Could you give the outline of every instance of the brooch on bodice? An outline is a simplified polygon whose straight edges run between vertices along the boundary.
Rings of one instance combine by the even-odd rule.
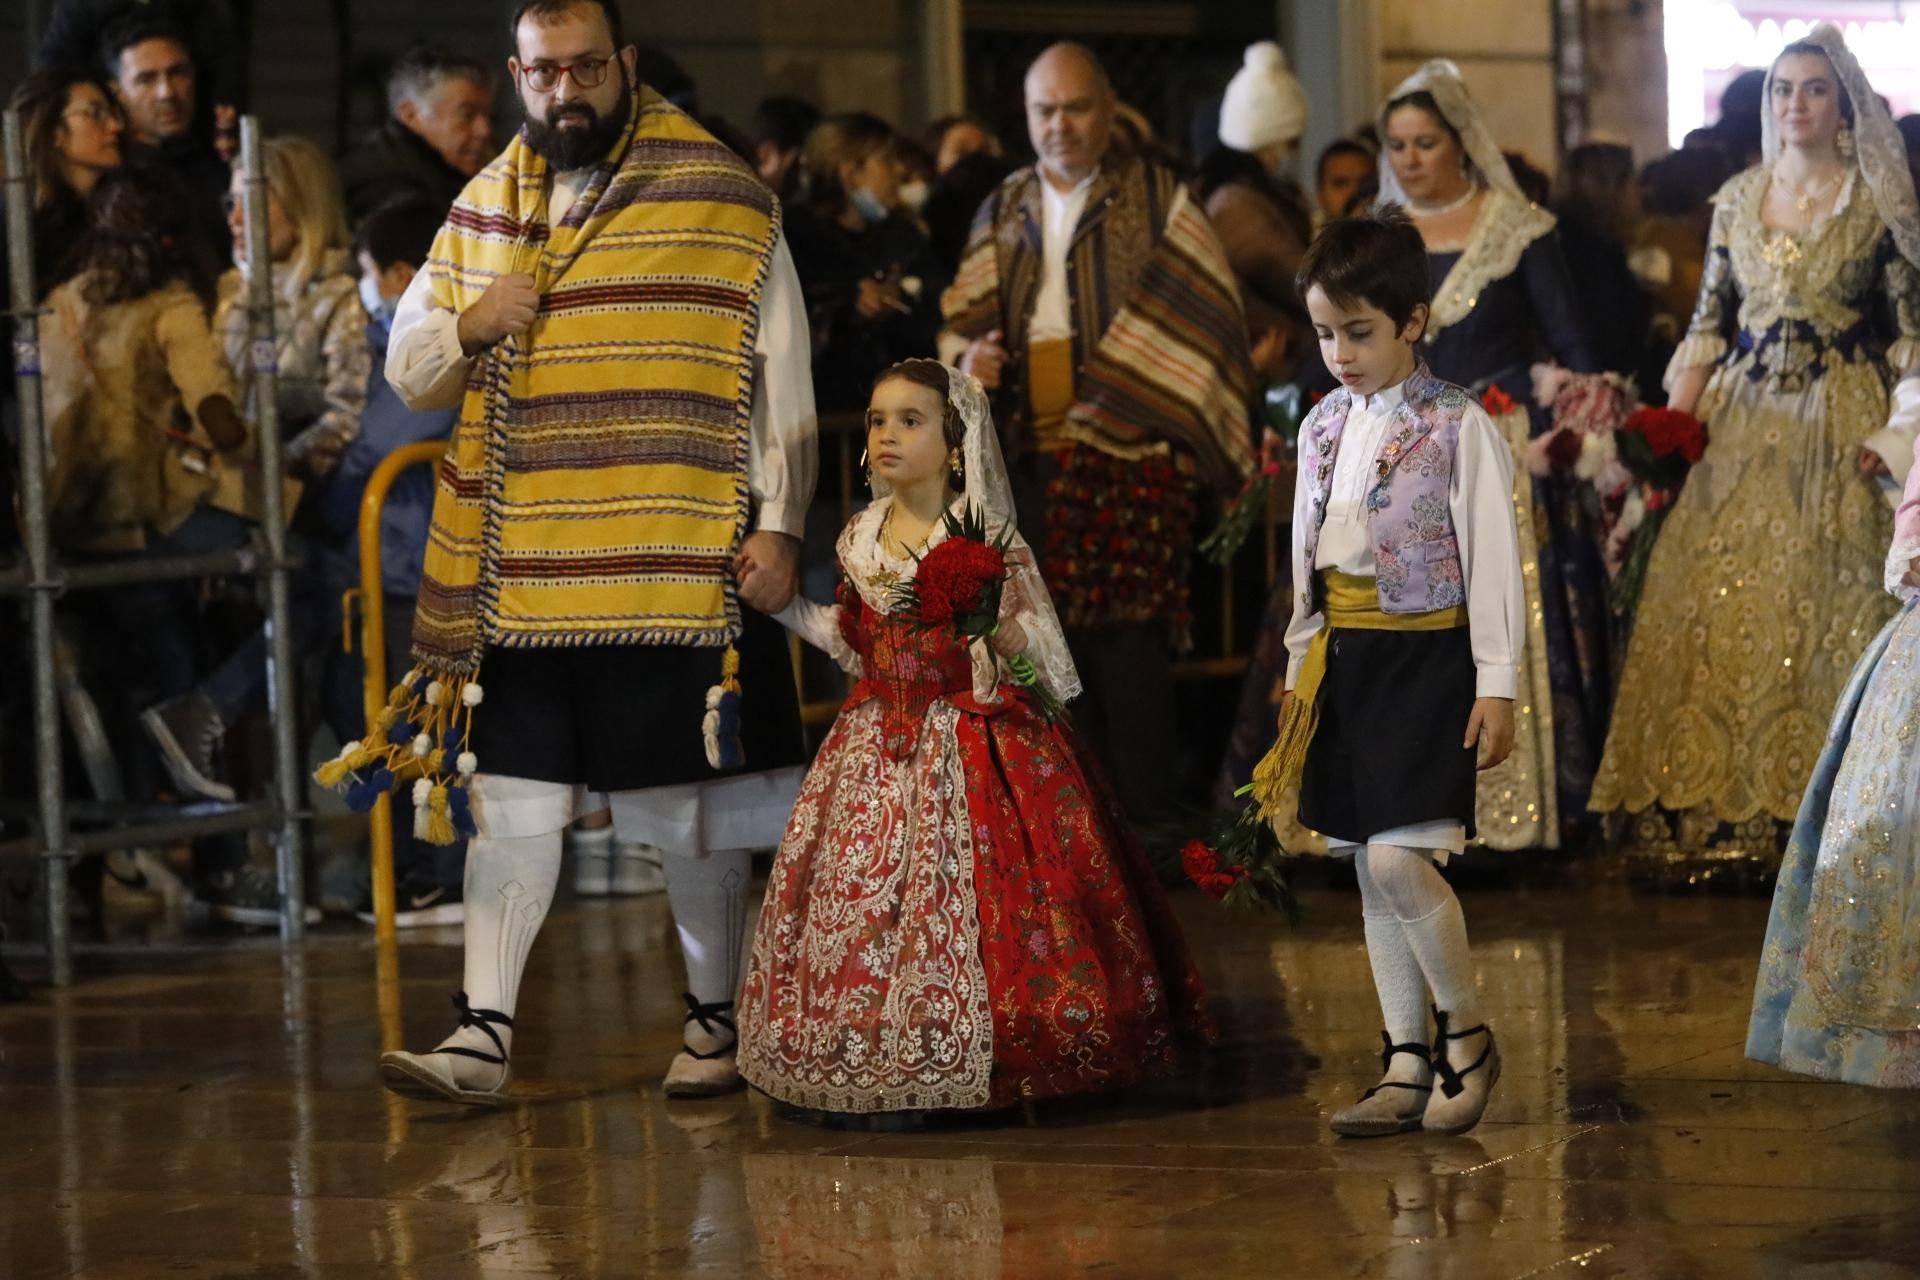
[[[1779,272],[1797,265],[1803,257],[1803,250],[1798,240],[1789,233],[1777,232],[1766,240],[1761,251],[1762,259],[1770,269]]]

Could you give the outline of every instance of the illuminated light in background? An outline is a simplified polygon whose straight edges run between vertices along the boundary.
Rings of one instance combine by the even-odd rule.
[[[1679,148],[1688,132],[1717,120],[1720,92],[1742,70],[1767,67],[1785,45],[1805,36],[1817,22],[1828,21],[1837,26],[1877,92],[1888,98],[1895,118],[1920,109],[1920,9],[1910,2],[1859,3],[1840,0],[1795,4],[1772,0],[1736,4],[1725,0],[1666,0],[1664,39],[1668,68],[1669,143]]]

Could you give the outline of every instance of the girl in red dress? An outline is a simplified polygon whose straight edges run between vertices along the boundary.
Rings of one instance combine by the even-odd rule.
[[[1013,529],[1011,492],[983,392],[975,379],[932,361],[907,361],[880,376],[868,413],[868,455],[876,501],[850,523],[837,544],[844,580],[835,607],[798,600],[781,619],[858,679],[805,782],[771,874],[739,1007],[739,1064],[746,1079],[777,1100],[833,1114],[973,1110],[1130,1084],[1174,1072],[1184,1045],[1207,1034],[1202,987],[1141,848],[1070,738],[1010,675],[1008,658],[1024,653],[1051,694],[1069,702],[1080,684],[1031,550]],[[990,643],[966,643],[951,628],[927,628],[905,614],[898,598],[928,549],[947,538],[946,516],[972,510],[1011,541],[999,626]]]

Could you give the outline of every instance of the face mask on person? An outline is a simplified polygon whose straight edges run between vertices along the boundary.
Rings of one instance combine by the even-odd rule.
[[[864,188],[856,187],[850,193],[851,203],[862,219],[867,225],[872,226],[884,221],[889,215],[889,210],[878,198]]]
[[[391,325],[397,305],[397,299],[388,299],[382,294],[378,279],[372,275],[362,274],[358,286],[360,298],[368,316]]]
[[[916,179],[901,185],[898,194],[903,207],[910,212],[917,214],[924,208],[930,196],[930,188],[926,182]]]

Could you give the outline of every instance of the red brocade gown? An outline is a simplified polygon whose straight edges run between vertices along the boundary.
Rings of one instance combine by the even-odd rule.
[[[838,636],[859,660],[860,678],[805,781],[771,874],[739,1006],[739,1063],[746,1080],[778,1100],[832,1112],[994,1108],[1025,1100],[1102,1090],[1167,1075],[1178,1067],[1183,1047],[1208,1035],[1202,985],[1139,843],[1085,767],[1066,727],[1048,723],[1015,685],[1001,685],[989,703],[977,697],[970,652],[952,637],[879,612],[849,586],[842,591]]]

